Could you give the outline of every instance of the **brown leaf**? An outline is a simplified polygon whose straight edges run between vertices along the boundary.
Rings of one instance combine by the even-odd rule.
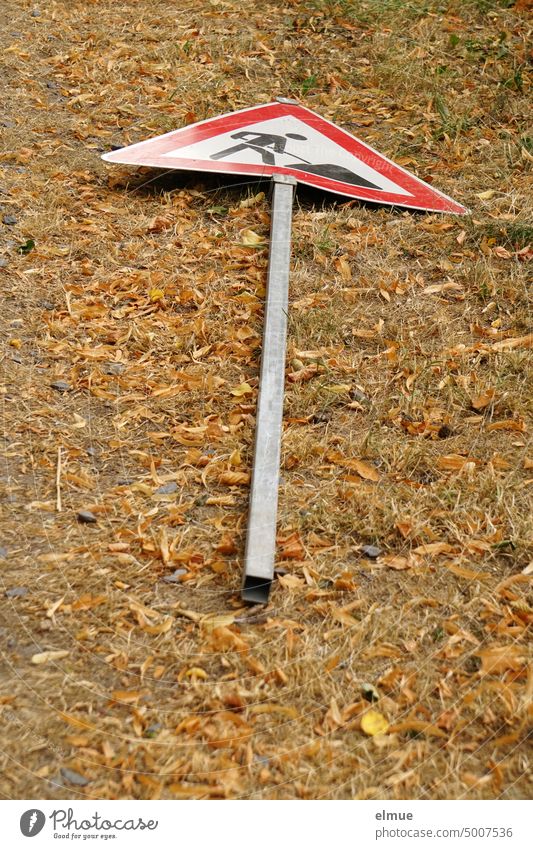
[[[329,452],[327,458],[329,461],[354,471],[363,479],[375,482],[379,481],[380,477],[379,473],[375,466],[361,459],[351,459],[344,456],[339,452]]]
[[[230,486],[247,486],[250,482],[250,473],[248,472],[232,470],[228,470],[221,473],[218,479],[220,484]]]
[[[390,726],[389,733],[401,733],[409,731],[430,736],[434,736],[446,739],[448,735],[435,725],[425,721],[413,719],[409,719]]]
[[[295,532],[286,537],[278,538],[277,542],[279,555],[280,559],[287,560],[305,560],[305,550],[298,532]]]
[[[450,553],[454,550],[452,546],[444,542],[435,542],[426,544],[420,545],[413,550],[415,554],[424,555],[437,555],[445,553]]]
[[[525,649],[521,646],[514,644],[500,645],[494,645],[477,651],[475,654],[481,658],[481,674],[496,674],[504,672],[508,670],[517,671],[521,669],[526,662]]]
[[[439,469],[451,471],[460,471],[466,463],[478,463],[478,461],[474,458],[469,457],[456,454],[450,454],[439,457],[436,464]]]

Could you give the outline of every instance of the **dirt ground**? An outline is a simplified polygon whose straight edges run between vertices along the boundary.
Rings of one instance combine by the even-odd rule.
[[[230,798],[515,799],[531,797],[532,648],[532,356],[531,300],[533,131],[530,120],[531,3],[526,0],[388,0],[263,3],[231,0],[34,2],[2,0],[0,11],[0,281],[2,294],[0,575],[1,719],[0,792],[3,798]],[[472,214],[461,218],[374,207],[299,188],[294,211],[290,319],[276,579],[268,606],[245,608],[239,598],[257,391],[270,210],[268,183],[137,169],[102,163],[101,153],[218,114],[270,101],[278,95],[293,96],[467,206]]]

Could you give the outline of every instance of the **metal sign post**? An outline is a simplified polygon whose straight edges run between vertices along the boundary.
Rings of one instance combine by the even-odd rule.
[[[279,476],[283,411],[288,305],[292,209],[296,179],[288,175],[273,175],[273,188],[269,261],[266,295],[259,393],[257,409],[254,458],[251,486],[242,596],[248,602],[267,603],[274,572]]]

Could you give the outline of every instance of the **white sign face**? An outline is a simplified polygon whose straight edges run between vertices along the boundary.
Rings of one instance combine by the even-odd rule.
[[[288,115],[257,123],[245,130],[223,133],[165,153],[163,157],[197,160],[200,171],[202,161],[222,161],[235,164],[264,165],[288,168],[302,172],[302,176],[308,173],[320,174],[331,179],[340,179],[351,184],[411,197],[410,193],[309,125],[295,117]]]

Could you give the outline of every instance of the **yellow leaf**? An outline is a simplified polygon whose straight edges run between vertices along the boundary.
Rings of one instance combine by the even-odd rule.
[[[164,291],[158,288],[153,288],[149,290],[149,295],[150,301],[155,302],[159,301],[160,300],[164,297]]]
[[[186,671],[185,676],[194,679],[205,679],[209,678],[205,670],[199,667],[192,667]]]
[[[250,208],[256,205],[262,201],[265,197],[265,192],[260,192],[254,196],[241,201],[239,204],[239,208]]]
[[[484,200],[488,200],[492,198],[496,193],[496,191],[492,189],[491,189],[480,193],[476,195],[479,199]]]
[[[242,396],[253,394],[253,390],[251,386],[246,382],[244,382],[230,390],[231,394],[237,397],[244,397]]]
[[[369,710],[363,716],[361,720],[361,728],[363,732],[369,736],[374,736],[387,733],[389,729],[389,724],[387,720],[379,711],[373,710]]]
[[[235,466],[240,466],[242,462],[240,451],[236,448],[232,453],[229,458],[229,461],[230,465]]]
[[[31,659],[31,662],[36,665],[40,665],[45,664],[51,661],[58,660],[62,659],[68,656],[70,652],[66,650],[55,650],[57,651],[50,650],[42,653],[34,654]]]
[[[246,246],[250,246],[254,247],[265,244],[265,239],[250,229],[243,229],[240,234],[242,239],[242,244]]]

